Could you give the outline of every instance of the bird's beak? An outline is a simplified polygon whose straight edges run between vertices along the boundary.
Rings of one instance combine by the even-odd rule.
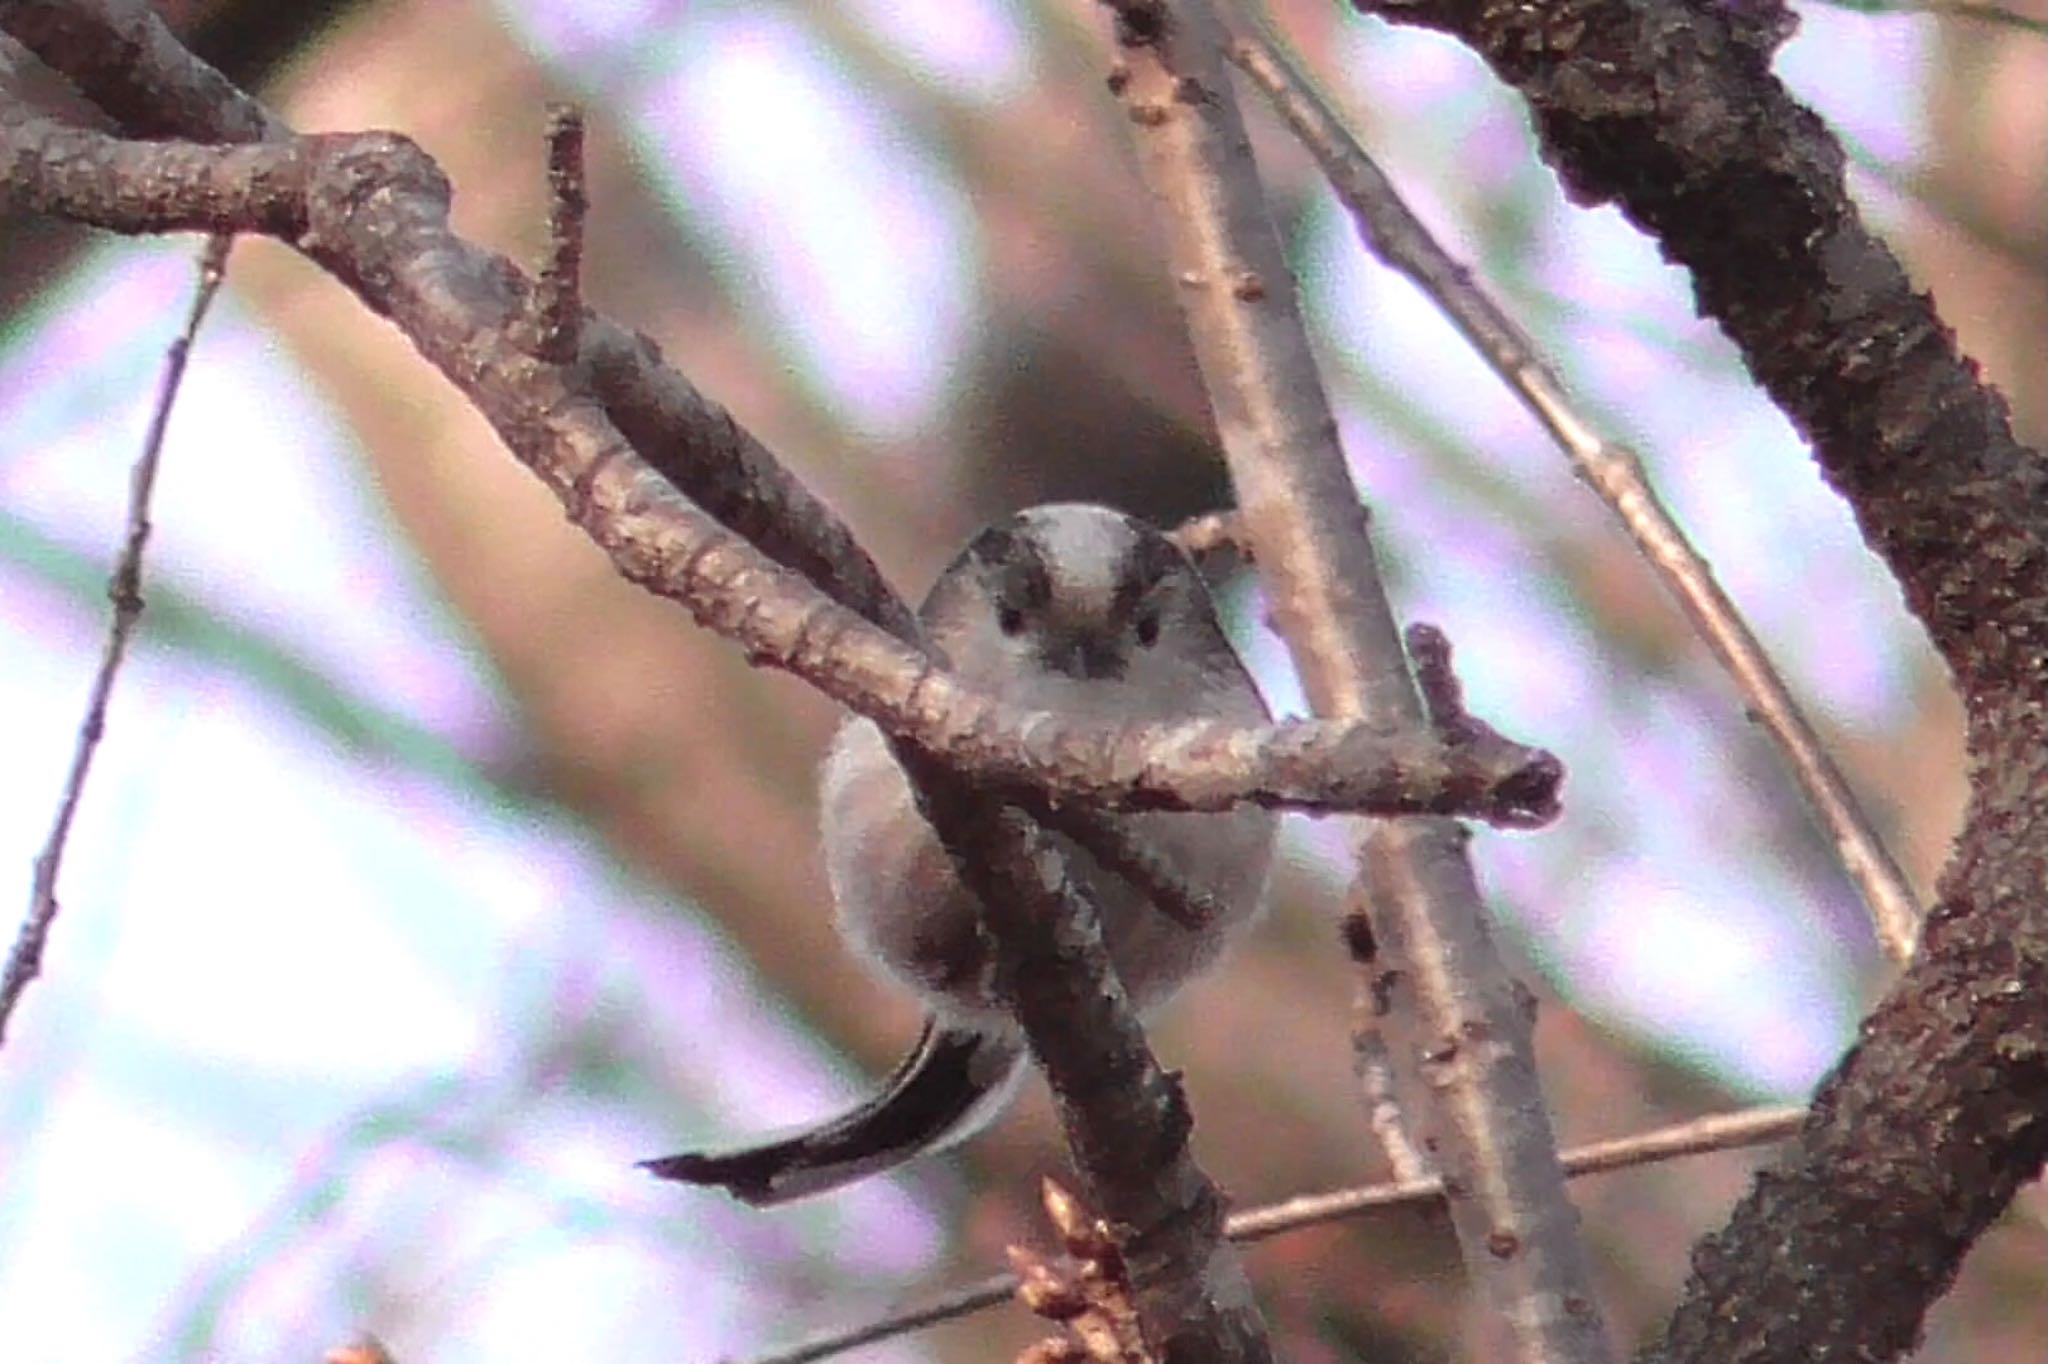
[[[1050,669],[1072,678],[1095,680],[1120,678],[1125,670],[1125,657],[1119,642],[1092,631],[1078,631],[1049,641],[1045,650],[1045,662]]]

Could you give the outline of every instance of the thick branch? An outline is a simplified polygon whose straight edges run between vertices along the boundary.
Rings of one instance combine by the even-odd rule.
[[[1797,103],[1768,70],[1771,52],[1797,22],[1779,3],[1706,8],[1673,0],[1551,0],[1514,7],[1469,0],[1382,1],[1358,8],[1449,32],[1471,45],[1528,99],[1547,158],[1581,204],[1616,203],[1676,261],[1692,270],[1700,310],[1721,324],[1767,391],[1800,428],[1965,687],[2029,678],[2037,664],[2048,589],[2048,557],[2041,554],[2048,475],[2037,455],[2014,442],[2004,401],[1956,351],[1953,337],[1887,247],[1867,230],[1843,183],[1844,152],[1818,116]]]
[[[1379,13],[1451,32],[1475,48],[1529,100],[1547,157],[1582,202],[1615,202],[1693,274],[1699,306],[1737,342],[1751,371],[1812,442],[1821,466],[1893,573],[1962,687],[1976,776],[1966,821],[1923,933],[1920,956],[1862,1027],[1860,1041],[1821,1088],[1801,1139],[1694,1257],[1694,1275],[1657,1354],[1673,1360],[1879,1360],[1908,1351],[1968,1248],[2048,1156],[2048,734],[2042,646],[2048,623],[2048,467],[2012,437],[2004,404],[1955,350],[1952,336],[1847,198],[1840,145],[1769,73],[1769,56],[1793,22],[1775,3],[1714,7],[1659,0],[1551,0],[1520,6],[1382,0]]]

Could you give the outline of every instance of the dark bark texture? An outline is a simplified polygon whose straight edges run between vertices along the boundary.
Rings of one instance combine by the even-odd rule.
[[[1693,1278],[1652,1358],[1708,1361],[1884,1360],[1909,1350],[1968,1249],[2048,1156],[2048,822],[2044,822],[2042,647],[2048,620],[2042,457],[2014,441],[2003,398],[1987,386],[1889,249],[1867,230],[1845,190],[1841,145],[1770,73],[1770,54],[1795,23],[1779,4],[1689,5],[1672,0],[1560,0],[1534,4],[1361,4],[1391,19],[1445,30],[1469,44],[1527,99],[1545,155],[1577,202],[1616,204],[1694,277],[1698,306],[1737,343],[1752,373],[1801,431],[1953,672],[1966,706],[1974,779],[1965,825],[1939,887],[1917,960],[1863,1025],[1860,1040],[1820,1088],[1802,1136],[1695,1255]]]

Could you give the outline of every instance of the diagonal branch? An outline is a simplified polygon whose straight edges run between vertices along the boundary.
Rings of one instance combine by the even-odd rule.
[[[838,517],[722,409],[666,364],[653,341],[600,318],[586,318],[576,377],[593,386],[611,420],[654,469],[725,526],[733,528],[771,558],[825,587],[837,600],[906,641],[918,637],[912,614]],[[135,136],[223,144],[294,140],[288,126],[183,47],[142,0],[12,0],[0,9],[0,28],[57,70]],[[492,277],[539,305],[517,268],[444,232],[451,267],[465,272],[471,284]],[[475,300],[467,291],[449,302],[451,327],[485,322],[464,310]],[[12,157],[3,181],[10,196],[25,194],[15,181],[32,167]],[[488,361],[493,343],[510,340],[493,330],[472,362]],[[426,177],[445,199],[448,187],[429,163]],[[271,232],[272,228],[244,221],[239,230]]]
[[[588,398],[575,393],[576,373],[529,356],[517,340],[539,304],[534,287],[506,261],[466,245],[447,227],[447,183],[418,148],[389,134],[331,135],[228,149],[182,143],[129,143],[42,120],[15,120],[0,130],[12,191],[35,209],[127,233],[188,229],[264,231],[301,247],[392,320],[490,417],[500,433],[558,493],[627,577],[686,606],[701,623],[738,642],[755,662],[785,669],[989,787],[1133,809],[1217,810],[1245,800],[1276,806],[1383,813],[1460,813],[1522,827],[1553,817],[1561,768],[1550,755],[1512,743],[1483,727],[1440,740],[1369,723],[1294,722],[1248,729],[1204,718],[1091,730],[984,695],[938,667],[918,647],[863,619],[662,484]],[[823,557],[799,542],[791,557],[823,569]],[[592,322],[607,364],[615,363],[612,341]],[[872,592],[856,599],[892,619]]]
[[[1448,253],[1403,201],[1394,185],[1275,42],[1246,22],[1231,45],[1230,57],[1263,91],[1321,168],[1369,250],[1418,285],[1541,423],[1576,471],[1610,509],[1736,686],[1748,708],[1778,747],[1861,896],[1886,954],[1902,965],[1912,954],[1920,923],[1917,899],[1841,773],[1748,624],[1651,484],[1638,453],[1601,436],[1524,332]]]
[[[1272,1353],[1242,1263],[1224,1236],[1225,1198],[1194,1160],[1189,1140],[1194,1125],[1178,1076],[1159,1067],[1108,959],[1092,904],[1077,912],[1073,900],[1087,898],[1029,818],[964,789],[952,774],[898,747],[924,798],[922,807],[982,904],[1010,1000],[1044,1072],[1090,1201],[1118,1227],[1118,1246],[1137,1284],[1136,1307],[1145,1341],[1160,1360],[1201,1359],[1227,1364],[1262,1364]]]

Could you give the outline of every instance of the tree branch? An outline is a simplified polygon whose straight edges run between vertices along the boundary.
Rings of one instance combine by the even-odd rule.
[[[29,907],[0,977],[0,1044],[27,986],[40,972],[44,947],[60,909],[57,884],[70,832],[106,725],[113,686],[144,609],[141,587],[142,556],[152,528],[150,508],[171,412],[181,388],[194,342],[221,284],[232,239],[222,235],[207,242],[199,264],[198,283],[181,332],[170,346],[142,451],[133,469],[125,535],[109,587],[112,617],[50,833],[35,860]]]
[[[1735,341],[1755,377],[1812,443],[1823,470],[1894,573],[1962,689],[1974,775],[1969,809],[1914,962],[1863,1025],[1858,1042],[1820,1089],[1799,1141],[1694,1256],[1694,1274],[1654,1356],[1683,1361],[1891,1359],[1909,1349],[1968,1248],[2048,1157],[2048,684],[2041,663],[2048,611],[2048,466],[2013,439],[2003,399],[1984,385],[1890,251],[1866,229],[1845,188],[1840,144],[1769,72],[1769,58],[1795,21],[1775,2],[1716,8],[1663,0],[1548,0],[1508,7],[1463,0],[1386,0],[1360,7],[1451,33],[1468,43],[1529,101],[1547,158],[1580,203],[1614,202],[1693,275],[1699,307]]]
[[[1204,719],[1093,730],[993,699],[935,666],[922,650],[827,599],[810,580],[771,561],[750,541],[671,493],[575,386],[580,375],[527,354],[519,343],[542,300],[509,262],[464,244],[446,225],[448,186],[414,144],[388,134],[330,135],[233,148],[124,141],[31,118],[0,128],[9,191],[36,210],[127,233],[200,229],[267,232],[300,247],[393,321],[486,413],[505,440],[550,484],[627,577],[686,606],[701,623],[738,642],[755,662],[792,671],[844,704],[991,787],[1131,809],[1216,810],[1247,800],[1274,806],[1395,813],[1454,812],[1522,828],[1552,819],[1562,770],[1554,758],[1480,727],[1443,743],[1426,733],[1400,734],[1370,723],[1291,722],[1252,729]],[[690,485],[772,487],[765,458],[740,440],[725,440],[731,477],[693,469]],[[850,548],[782,531],[786,554],[832,582],[840,565],[868,563]],[[701,401],[634,410],[642,426],[687,413],[717,429],[731,420]],[[887,621],[901,609],[857,572],[852,600]],[[590,322],[602,370],[625,370],[610,324]],[[638,399],[669,386],[651,380],[613,385],[613,396]],[[785,493],[774,501],[815,520],[823,512]]]
[[[1561,1153],[1560,1161],[1569,1179],[1632,1168],[1668,1160],[1781,1140],[1797,1131],[1805,1113],[1800,1108],[1778,1107],[1710,1115],[1628,1136],[1575,1147]],[[822,1332],[785,1348],[746,1359],[742,1364],[805,1364],[995,1306],[1012,1297],[1018,1285],[1015,1274],[998,1274],[940,1292],[876,1320]],[[1234,1242],[1249,1243],[1383,1209],[1429,1202],[1443,1196],[1443,1181],[1436,1176],[1424,1176],[1306,1195],[1231,1215],[1225,1232]]]
[[[1302,75],[1271,40],[1246,22],[1233,40],[1230,57],[1269,96],[1275,108],[1321,167],[1368,249],[1424,292],[1537,418],[1586,484],[1604,501],[1739,691],[1748,709],[1775,742],[1870,914],[1877,940],[1896,964],[1910,958],[1921,925],[1917,898],[1766,652],[1651,483],[1637,452],[1602,436],[1528,337],[1412,213],[1391,182]]]
[[[653,347],[592,318],[581,329],[589,370],[550,363],[522,324],[542,314],[531,282],[508,261],[462,242],[447,228],[448,185],[432,162],[404,138],[384,134],[291,138],[273,123],[263,129],[274,146],[134,148],[15,117],[5,121],[6,182],[31,205],[134,231],[199,227],[270,232],[287,240],[392,322],[463,392],[628,579],[682,602],[700,621],[741,641],[755,657],[811,676],[843,699],[867,695],[853,674],[895,692],[872,715],[930,716],[969,696],[921,654],[915,623],[841,525],[725,416],[678,379],[656,376]],[[1187,1152],[1189,1119],[1176,1082],[1158,1069],[1110,968],[1091,906],[1074,889],[1061,859],[1029,817],[975,789],[930,755],[898,743],[925,810],[982,900],[1020,1021],[1051,1083],[1093,1202],[1121,1224],[1145,1335],[1165,1359],[1265,1360],[1269,1347],[1240,1264],[1221,1236],[1222,1198]],[[82,2],[63,11],[77,25],[67,30],[44,5],[0,9],[0,24],[49,60],[90,62],[99,45],[126,41],[107,8]],[[132,95],[125,78],[153,90],[209,90],[202,64],[146,37],[125,47],[178,69],[121,78],[87,70],[79,83]],[[1031,744],[1064,744],[1032,715],[1015,736],[1024,770],[1034,765]],[[701,494],[711,514],[679,495],[637,456],[635,442],[654,452],[685,493]],[[988,708],[969,704],[961,737],[970,749]],[[669,448],[709,444],[711,458],[665,458]],[[1197,748],[1225,736],[1167,727]],[[802,575],[819,565],[818,584],[839,597],[829,602]],[[663,425],[662,413],[699,419],[685,429]],[[1113,738],[1097,755],[1120,761]]]
[[[1414,734],[1430,730],[1378,572],[1367,524],[1341,450],[1223,59],[1224,34],[1207,2],[1117,4],[1123,58],[1110,83],[1129,111],[1145,176],[1159,202],[1169,261],[1263,579],[1314,709],[1320,715],[1365,717]],[[1441,1166],[1466,1267],[1484,1304],[1491,1358],[1526,1361],[1600,1361],[1608,1350],[1534,1064],[1531,1024],[1491,942],[1462,827],[1441,819],[1375,823],[1361,842],[1361,871],[1382,957],[1373,997],[1393,1006],[1384,1017],[1404,1116]]]
[[[995,944],[1002,985],[1047,1079],[1089,1201],[1118,1227],[1118,1244],[1136,1287],[1135,1302],[1145,1340],[1158,1360],[1215,1360],[1222,1364],[1261,1364],[1272,1355],[1241,1261],[1224,1237],[1224,1197],[1193,1159],[1189,1140],[1194,1123],[1177,1076],[1160,1069],[1110,963],[1094,908],[1029,817],[976,795],[950,773],[899,745],[898,751],[924,799],[921,806],[984,907],[984,923]]]

